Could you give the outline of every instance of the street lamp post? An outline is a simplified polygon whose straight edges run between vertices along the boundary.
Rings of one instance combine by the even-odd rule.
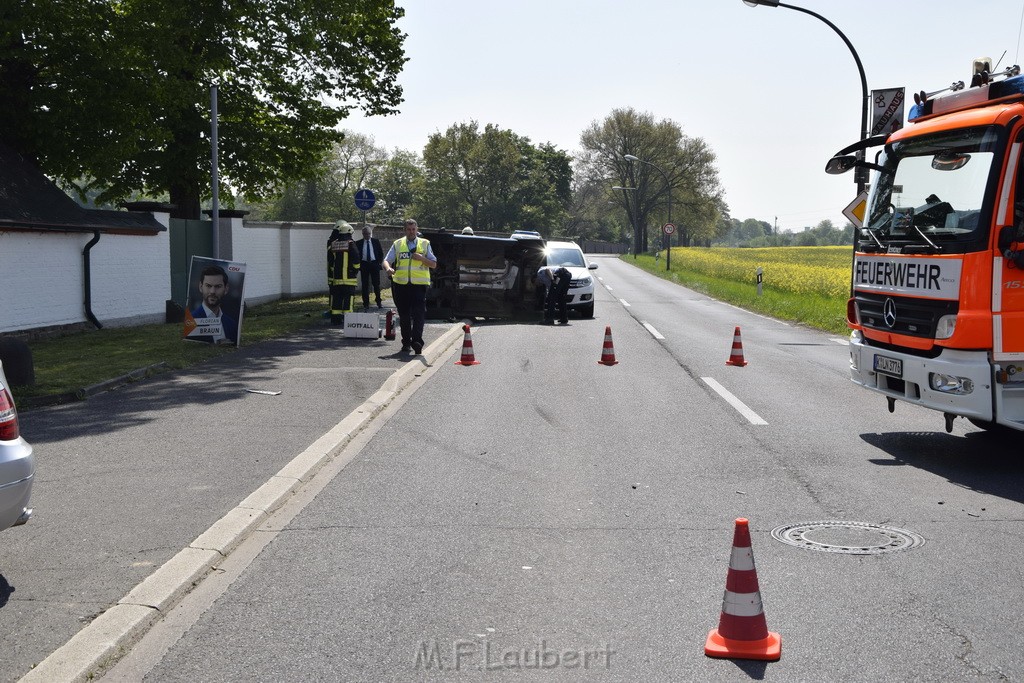
[[[627,204],[627,211],[634,233],[634,259],[636,259],[639,251],[639,239],[638,230],[634,214],[636,212],[631,212],[628,210],[629,204],[627,199],[626,206]],[[624,192],[632,191],[634,192],[638,189],[634,187],[613,186],[612,190],[620,190]]]
[[[668,223],[672,224],[672,197],[673,189],[668,176],[660,167],[650,162],[642,160],[635,156],[630,154],[625,154],[624,157],[628,162],[636,162],[650,166],[658,171],[663,177],[666,183],[668,194]],[[662,238],[667,239],[666,258],[666,270],[670,270],[671,246],[671,234]]]
[[[776,0],[743,0],[744,4],[753,7],[762,6],[787,8],[813,16],[828,25],[844,42],[849,49],[856,63],[860,77],[862,89],[861,124],[861,134],[860,139],[866,139],[869,133],[867,119],[868,108],[870,101],[866,78],[862,63],[857,52],[851,42],[836,25],[826,18],[810,10],[800,7],[783,3]],[[867,169],[857,168],[855,173],[858,195],[865,189],[864,173]],[[856,153],[863,160],[863,150]]]

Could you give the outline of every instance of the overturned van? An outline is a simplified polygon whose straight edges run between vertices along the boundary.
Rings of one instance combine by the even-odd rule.
[[[534,319],[538,309],[535,274],[545,261],[543,238],[506,238],[466,235],[441,231],[423,230],[422,235],[430,241],[437,263],[427,295],[427,318],[439,319],[473,317],[510,319]]]

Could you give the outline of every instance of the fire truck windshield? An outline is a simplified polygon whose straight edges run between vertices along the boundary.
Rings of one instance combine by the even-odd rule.
[[[944,250],[956,244],[977,241],[987,223],[983,215],[984,200],[1000,138],[999,128],[979,127],[903,139],[886,146],[877,161],[886,170],[875,173],[868,201],[869,212],[865,227],[877,237],[889,243],[939,245]]]

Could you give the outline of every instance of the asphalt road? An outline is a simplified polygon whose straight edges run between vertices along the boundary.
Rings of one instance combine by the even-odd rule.
[[[109,680],[334,680],[355,681],[482,680],[737,681],[1016,680],[1022,678],[1020,524],[1024,514],[1024,467],[1010,445],[960,422],[946,435],[940,415],[902,405],[890,416],[883,401],[849,383],[844,339],[752,315],[650,277],[616,259],[600,258],[597,318],[558,326],[484,324],[473,329],[477,367],[454,366],[452,355],[435,366],[297,500],[263,525],[223,566],[223,573],[200,586],[107,675]],[[718,623],[736,517],[748,517],[768,628],[782,635],[782,659],[774,664],[710,659],[703,655],[704,639]],[[781,543],[771,530],[816,521],[802,539],[829,552]],[[612,329],[618,366],[598,365],[606,325]],[[741,327],[746,367],[727,366],[735,326]],[[869,554],[856,551],[889,542],[924,545]]]
[[[0,681],[17,680],[125,596],[129,591],[179,552],[381,388],[382,384],[410,359],[398,353],[398,341],[344,339],[339,328],[314,328],[288,339],[256,345],[182,372],[168,373],[94,397],[84,402],[21,413],[22,434],[34,445],[37,467],[32,503],[36,513],[28,524],[0,534]],[[450,324],[429,324],[424,334],[428,344],[450,328]],[[277,395],[249,393],[249,389],[281,392]]]

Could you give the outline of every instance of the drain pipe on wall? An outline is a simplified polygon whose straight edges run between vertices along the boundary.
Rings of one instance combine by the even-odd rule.
[[[98,229],[94,231],[94,236],[85,246],[83,251],[84,263],[84,301],[86,316],[98,329],[102,329],[102,325],[94,314],[91,308],[91,275],[90,252],[91,248],[97,244],[101,235]]]

